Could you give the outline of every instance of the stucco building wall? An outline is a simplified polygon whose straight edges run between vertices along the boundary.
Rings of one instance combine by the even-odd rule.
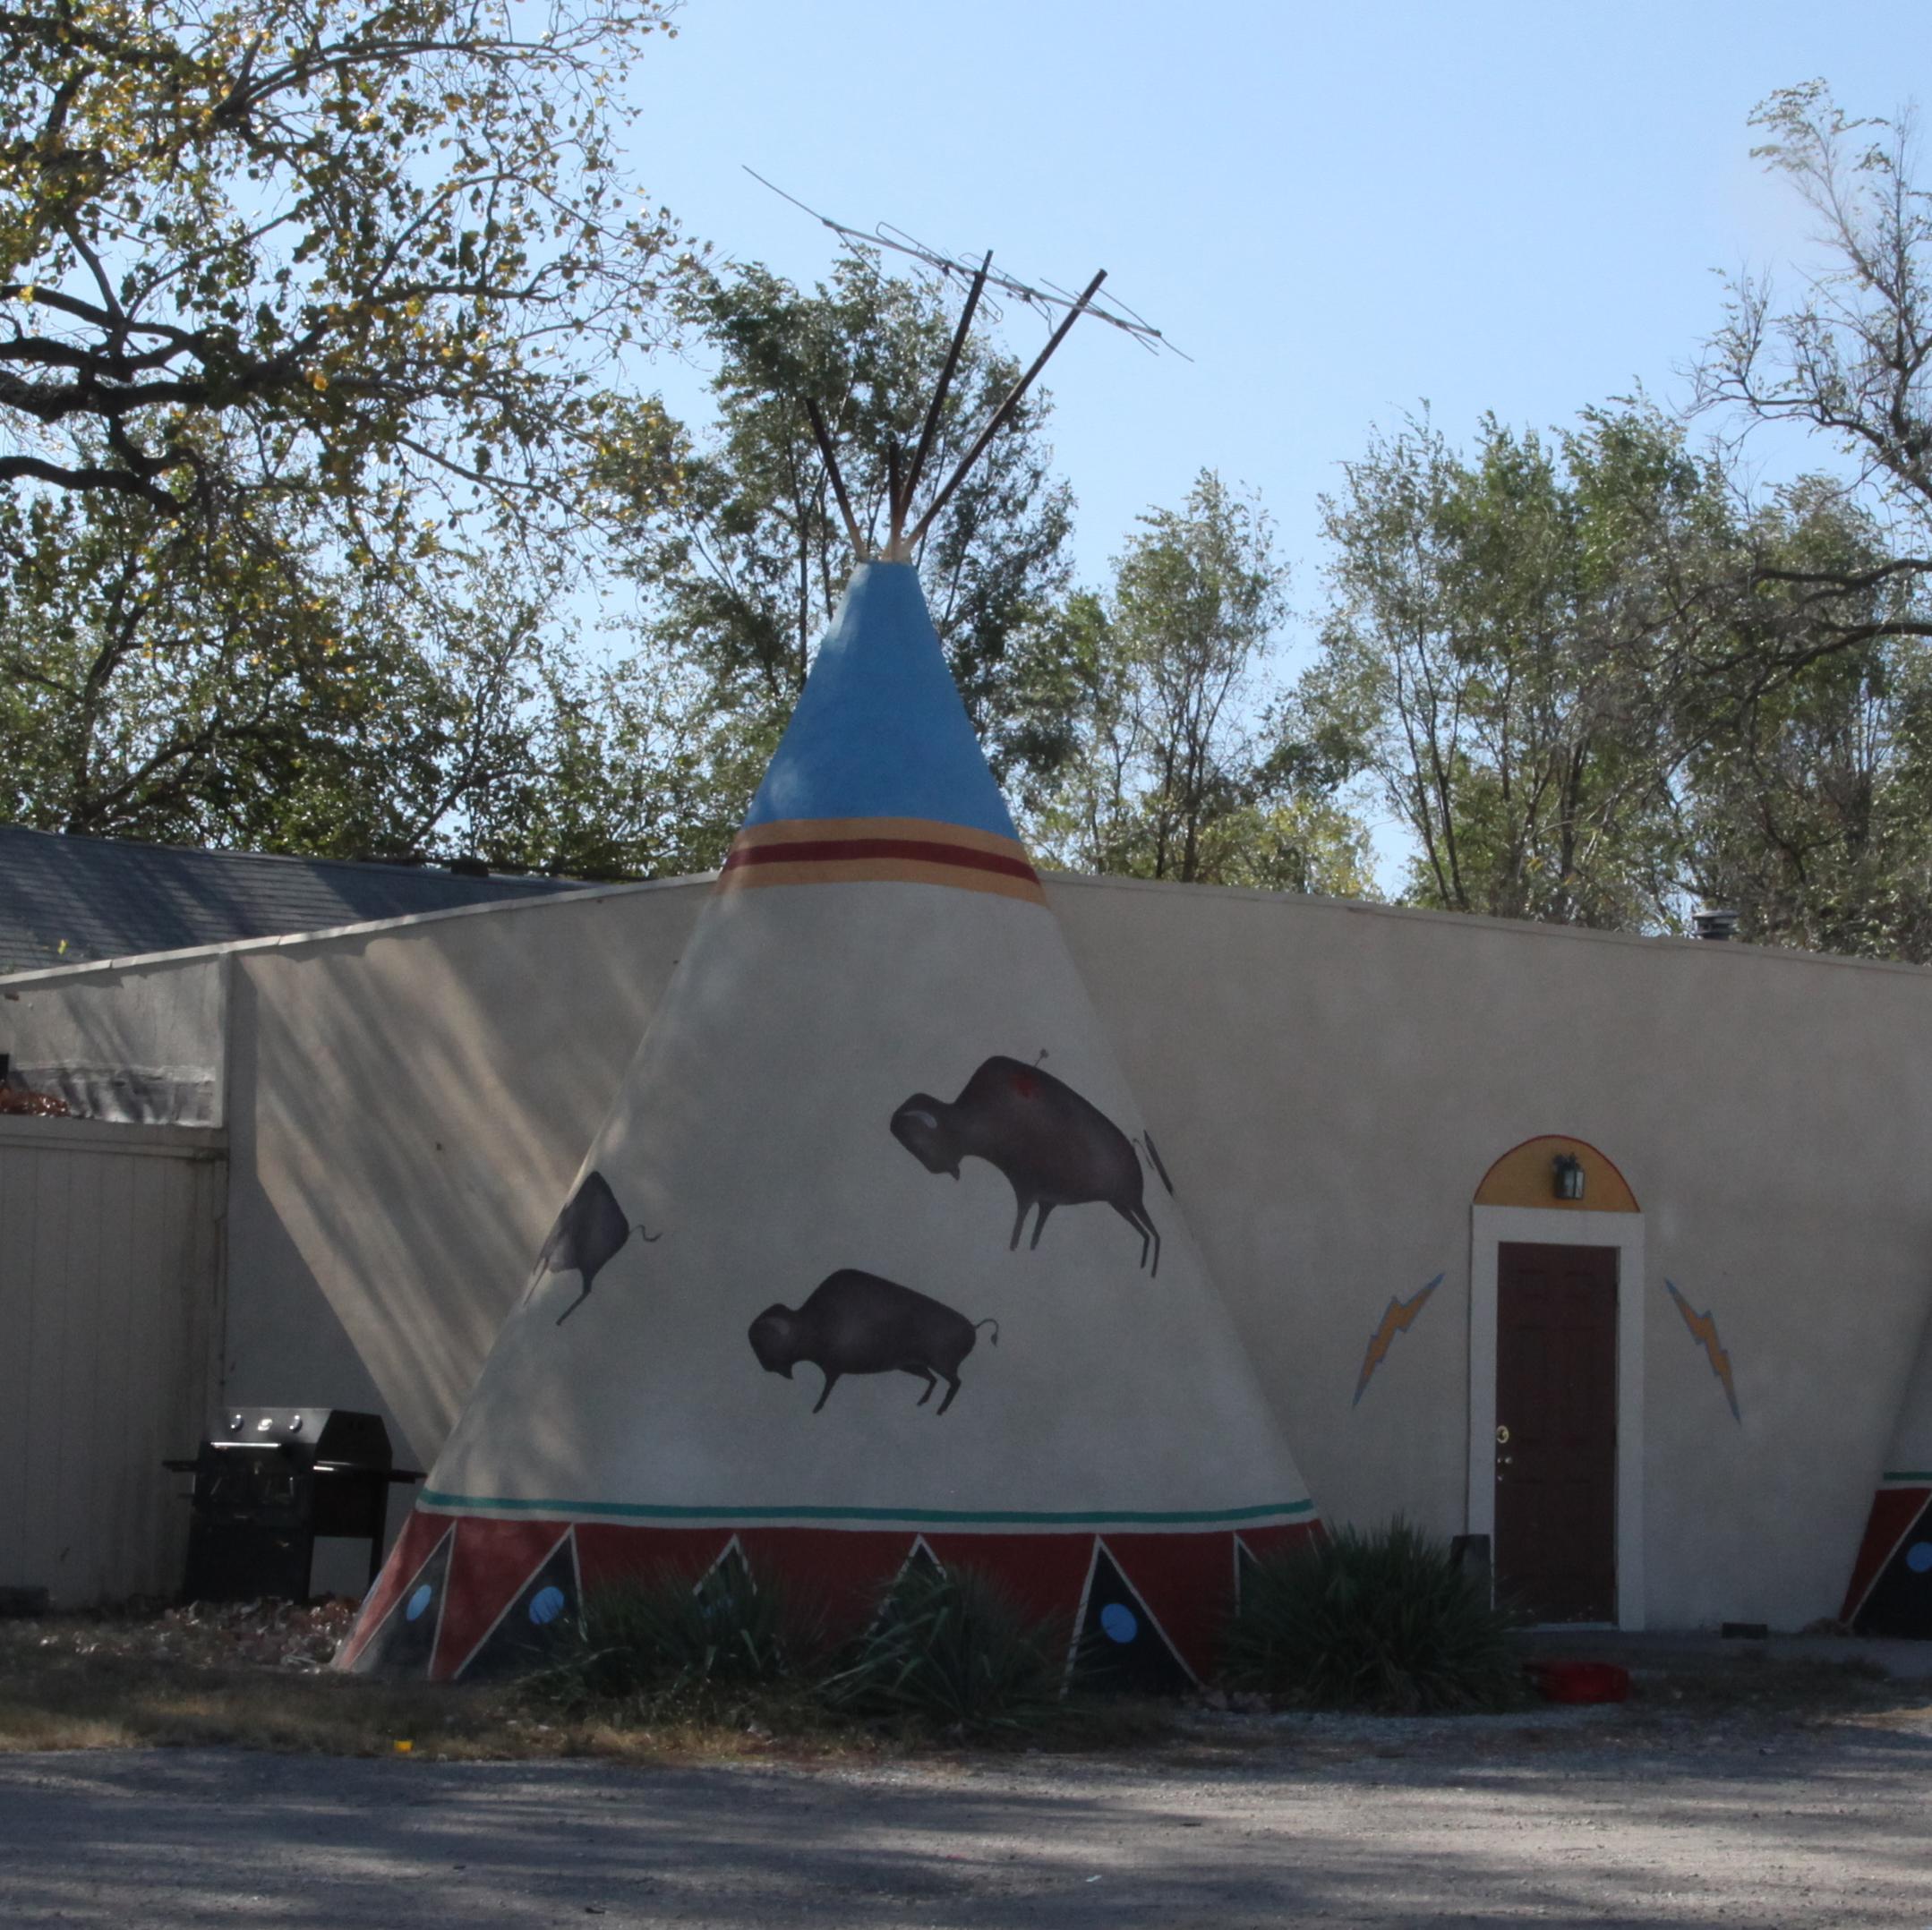
[[[1932,1307],[1928,1307],[1927,1319],[1885,1457],[1885,1471],[1894,1474],[1910,1473],[1932,1484]]]
[[[218,1129],[224,1123],[226,1004],[231,962],[227,950],[211,949],[151,958],[107,961],[0,979],[0,1052],[9,1055],[11,1082],[61,1097],[80,1115],[115,1123]]]
[[[675,962],[706,886],[680,883],[535,901],[240,953],[232,1021],[230,1387],[234,1399],[280,1403],[326,1381],[334,1404],[378,1407],[423,1468],[433,1460],[556,1213]]]
[[[1932,1193],[1921,1178],[1932,1143],[1932,974],[1728,945],[1646,940],[1312,901],[1079,882],[1058,886],[1056,904],[1189,1202],[1192,1218],[1325,1513],[1346,1521],[1405,1512],[1447,1533],[1463,1527],[1467,1482],[1471,1200],[1492,1162],[1523,1139],[1560,1132],[1599,1147],[1629,1179],[1645,1217],[1643,1430],[1645,1614],[1653,1627],[1761,1619],[1786,1627],[1835,1612],[1932,1294]],[[1443,1283],[1353,1404],[1363,1354],[1390,1297],[1407,1298],[1440,1271]],[[1663,1284],[1714,1319],[1734,1374],[1740,1419]]]
[[[1641,940],[1258,893],[1056,878],[1048,893],[1312,1490],[1330,1519],[1372,1522],[1398,1510],[1446,1534],[1470,1520],[1473,1196],[1492,1161],[1535,1134],[1574,1134],[1617,1164],[1641,1208],[1640,1341],[1624,1415],[1642,1476],[1625,1568],[1644,1577],[1637,1612],[1655,1627],[1754,1619],[1794,1627],[1837,1609],[1932,1297],[1932,973],[1722,945]],[[434,1455],[549,1225],[681,951],[706,886],[683,880],[225,949],[222,1021],[230,1160],[226,1398],[378,1405],[422,1466]],[[0,1006],[0,1039],[87,1008],[94,1044],[113,1029],[114,987],[81,970],[6,982],[31,1001]],[[1386,1308],[1440,1281],[1363,1388],[1364,1353]],[[1692,1332],[1665,1280],[1720,1336],[1709,1349]],[[142,977],[209,970],[205,955],[141,967]],[[1737,1416],[1714,1369],[1720,1344],[1732,1374]]]

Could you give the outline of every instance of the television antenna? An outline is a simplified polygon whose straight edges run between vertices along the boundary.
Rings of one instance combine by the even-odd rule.
[[[1077,296],[1047,281],[1038,286],[993,270],[990,249],[977,264],[931,247],[885,222],[868,234],[822,214],[746,166],[745,172],[847,242],[860,247],[885,247],[913,258],[948,280],[967,283],[965,302],[916,444],[908,458],[894,441],[886,448],[888,536],[882,560],[907,561],[999,430],[1010,421],[1029,389],[1077,320],[1086,314],[1121,331],[1151,353],[1180,353],[1161,333],[1116,298],[1099,298],[1107,270],[1099,271]],[[932,449],[945,403],[971,325],[988,286],[1055,320],[1047,342],[1004,397],[965,454],[916,520],[910,520],[912,502]],[[808,395],[801,398],[857,559],[864,561],[872,552],[853,513],[825,414],[817,400]]]

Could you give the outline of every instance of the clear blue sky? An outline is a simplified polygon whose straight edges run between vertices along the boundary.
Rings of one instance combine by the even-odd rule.
[[[1780,262],[1802,251],[1809,217],[1749,156],[1748,111],[1774,88],[1825,75],[1849,111],[1888,113],[1932,86],[1932,10],[1920,0],[1714,0],[1328,4],[1097,0],[688,0],[679,30],[636,69],[635,164],[651,193],[720,250],[808,281],[829,267],[833,238],[739,171],[747,162],[816,207],[861,227],[884,219],[955,252],[991,248],[1008,269],[1077,286],[1101,266],[1123,296],[1196,358],[1152,360],[1111,329],[1080,326],[1051,369],[1058,463],[1079,498],[1078,565],[1095,580],[1144,506],[1176,502],[1203,465],[1258,488],[1277,519],[1302,608],[1319,601],[1317,499],[1368,432],[1428,397],[1442,427],[1460,439],[1486,407],[1516,424],[1548,425],[1640,381],[1666,402],[1682,395],[1676,373],[1720,312],[1715,269]],[[1030,353],[1040,326],[1015,312],[1008,341]],[[693,401],[692,377],[659,371],[674,406]]]

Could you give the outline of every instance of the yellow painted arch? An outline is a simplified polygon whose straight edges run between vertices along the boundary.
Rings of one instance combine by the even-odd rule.
[[[1475,1205],[1543,1208],[1588,1211],[1639,1212],[1640,1208],[1633,1191],[1615,1165],[1597,1149],[1577,1139],[1554,1134],[1531,1138],[1503,1154],[1489,1168],[1474,1195]],[[1578,1159],[1585,1172],[1585,1197],[1578,1201],[1557,1198],[1554,1190],[1554,1161],[1565,1154]]]

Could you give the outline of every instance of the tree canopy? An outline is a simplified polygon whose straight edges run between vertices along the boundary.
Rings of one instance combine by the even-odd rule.
[[[1672,824],[1667,724],[1642,662],[1724,524],[1723,476],[1688,454],[1680,433],[1651,410],[1595,413],[1555,442],[1486,420],[1466,460],[1425,417],[1345,465],[1345,489],[1324,505],[1331,593],[1320,665],[1303,687],[1305,724],[1364,773],[1415,841],[1411,892],[1419,901],[1446,909],[1621,927],[1658,917],[1675,881],[1666,858]]]
[[[1770,276],[1731,279],[1723,324],[1706,345],[1697,369],[1698,405],[1741,428],[1790,423],[1822,433],[1853,465],[1844,492],[1884,518],[1886,547],[1849,570],[1819,559],[1753,558],[1751,585],[1785,587],[1785,631],[1758,640],[1767,675],[1821,648],[1852,646],[1879,638],[1932,637],[1932,611],[1924,601],[1932,579],[1932,193],[1913,174],[1913,115],[1852,117],[1838,107],[1823,81],[1777,91],[1757,108],[1750,123],[1768,137],[1753,153],[1788,182],[1817,218],[1822,265],[1805,278],[1795,297],[1782,297]]]
[[[492,498],[526,516],[555,500],[553,465],[594,431],[602,400],[594,364],[648,326],[671,234],[663,218],[637,208],[616,166],[603,77],[664,20],[658,0],[559,0],[530,11],[490,0],[297,0],[244,9],[171,0],[30,0],[0,12],[0,480],[134,497],[162,516],[218,508],[240,491],[317,491],[354,506],[367,534],[396,545],[419,521],[425,488],[461,505]]]
[[[181,0],[32,0],[0,13],[0,812],[47,828],[376,858],[475,850],[494,863],[604,876],[697,870],[721,859],[855,560],[804,400],[829,416],[859,525],[875,542],[953,336],[954,293],[853,252],[810,289],[748,262],[716,269],[625,173],[613,81],[668,27],[672,0],[289,0],[244,11]],[[1776,93],[1756,112],[1759,155],[1819,219],[1812,272],[1797,285],[1735,278],[1679,415],[1638,397],[1593,405],[1552,431],[1482,419],[1460,447],[1423,413],[1368,438],[1325,504],[1318,607],[1299,613],[1261,502],[1203,465],[1181,504],[1148,509],[1099,585],[1076,585],[1068,559],[1073,498],[1053,467],[1050,397],[1031,393],[923,538],[917,559],[946,655],[990,758],[1044,862],[1156,878],[1372,895],[1372,818],[1408,841],[1405,897],[1434,907],[1641,931],[1681,929],[1700,901],[1729,905],[1748,938],[1932,961],[1932,197],[1915,176],[1911,118],[1854,119],[1819,81]],[[966,337],[928,471],[945,474],[1019,371],[984,316]],[[711,361],[707,419],[680,424],[648,389],[651,351],[674,335]],[[1819,437],[1817,471],[1768,492],[1749,483],[1748,439],[1779,424]]]
[[[0,656],[6,807],[22,821],[72,830],[371,856],[408,855],[449,839],[478,790],[534,770],[549,723],[551,641],[536,619],[553,591],[558,556],[543,541],[581,524],[594,457],[614,459],[610,385],[631,348],[669,326],[662,286],[696,269],[619,167],[604,76],[665,21],[656,1],[559,0],[539,10],[454,0],[305,0],[238,11],[176,1],[37,0],[0,13]],[[620,431],[635,497],[668,480],[663,426],[640,411]]]
[[[845,257],[829,282],[808,293],[754,265],[706,279],[686,298],[685,313],[716,353],[714,426],[679,443],[679,491],[635,511],[613,552],[644,599],[633,640],[644,656],[688,668],[697,753],[714,778],[703,822],[687,825],[678,855],[691,866],[718,863],[808,672],[812,650],[833,614],[855,560],[803,403],[819,403],[841,444],[840,466],[862,531],[876,541],[882,530],[893,450],[914,445],[955,324],[943,290],[918,279],[885,275],[870,254]],[[1021,406],[926,534],[916,558],[941,645],[997,773],[1018,780],[1054,768],[1070,748],[1059,687],[1038,661],[1039,621],[1066,592],[1072,492],[1051,471],[1048,397],[1036,391]],[[929,467],[942,473],[966,448],[1020,371],[982,325],[968,335],[937,427]],[[621,467],[608,481],[620,496],[630,485]]]
[[[1278,696],[1272,657],[1286,614],[1287,572],[1275,555],[1271,521],[1256,501],[1203,470],[1180,509],[1150,509],[1116,562],[1110,588],[1073,597],[1056,623],[1045,661],[1064,665],[1063,705],[1073,730],[1073,750],[1033,803],[1028,828],[1049,859],[1073,868],[1195,883],[1240,884],[1358,896],[1374,895],[1365,835],[1310,776],[1307,763],[1269,744],[1261,718]]]

